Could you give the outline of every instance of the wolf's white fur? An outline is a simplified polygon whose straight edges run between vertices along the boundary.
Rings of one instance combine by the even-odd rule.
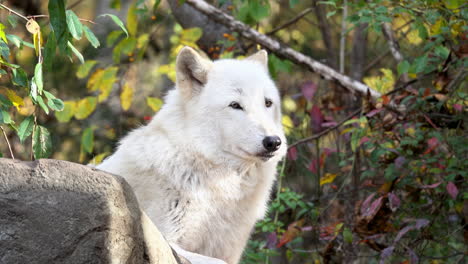
[[[182,249],[225,260],[230,264],[238,262],[255,222],[264,217],[266,206],[275,177],[277,163],[286,154],[286,142],[281,123],[280,98],[277,89],[268,74],[266,51],[260,51],[245,60],[220,60],[213,62],[203,58],[190,48],[184,47],[179,54],[176,63],[177,79],[176,88],[167,95],[165,104],[148,125],[135,130],[122,139],[116,152],[104,161],[98,168],[124,177],[133,188],[143,208],[169,242],[178,244]],[[260,157],[266,151],[262,143],[265,136],[276,136],[281,137],[282,143],[272,158]],[[228,105],[235,101],[242,106],[243,110],[234,109]],[[273,101],[272,107],[266,107],[265,97]]]

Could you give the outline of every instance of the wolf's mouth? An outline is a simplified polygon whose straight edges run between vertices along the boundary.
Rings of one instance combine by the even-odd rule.
[[[271,152],[265,152],[257,154],[257,157],[259,157],[265,160],[267,160],[273,157],[275,155]]]

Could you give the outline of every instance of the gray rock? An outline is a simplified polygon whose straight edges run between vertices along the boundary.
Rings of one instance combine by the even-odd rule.
[[[40,160],[33,162],[23,162],[0,158],[0,264],[19,263],[65,263],[69,264],[118,263],[161,263],[168,264],[177,263],[172,251],[159,232],[145,215],[142,215],[135,196],[130,187],[122,178],[108,174],[86,166],[58,160]]]

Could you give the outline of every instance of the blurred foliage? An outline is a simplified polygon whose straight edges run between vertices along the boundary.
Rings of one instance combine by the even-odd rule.
[[[366,57],[370,60],[362,81],[384,95],[377,100],[358,98],[328,81],[270,53],[269,58],[270,73],[277,82],[283,97],[283,123],[290,145],[286,159],[280,164],[277,183],[267,217],[258,223],[245,251],[242,263],[456,263],[465,260],[468,236],[467,207],[468,138],[466,133],[468,44],[468,6],[463,0],[369,1],[332,1],[314,1],[325,12],[333,42],[338,43],[338,36],[345,34],[347,58],[351,51],[357,28],[365,24]],[[0,125],[3,135],[0,155],[29,159],[52,157],[85,163],[99,163],[111,152],[117,141],[126,131],[148,121],[161,107],[163,90],[153,86],[169,87],[175,79],[175,57],[185,44],[198,49],[197,42],[205,33],[201,28],[183,28],[174,21],[165,3],[158,0],[110,1],[112,13],[90,14],[89,8],[68,8],[63,0],[50,0],[39,9],[48,15],[25,16],[12,12],[5,1],[0,12]],[[316,14],[305,15],[293,23],[283,24],[295,15],[313,6],[305,1],[219,0],[212,3],[222,6],[236,18],[267,34],[275,29],[275,37],[293,48],[317,59],[327,61],[327,48],[319,31],[321,21]],[[228,32],[206,51],[211,58],[241,58],[257,49],[257,45],[240,38],[236,32]],[[394,32],[403,60],[392,59],[382,27],[386,22]],[[353,71],[352,61],[346,61],[345,74]],[[347,31],[340,32],[343,20]],[[82,17],[96,17],[94,21]],[[346,7],[347,17],[342,16]]]

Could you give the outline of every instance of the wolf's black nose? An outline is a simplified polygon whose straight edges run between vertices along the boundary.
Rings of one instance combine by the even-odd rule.
[[[267,136],[262,140],[263,145],[267,151],[272,152],[278,150],[281,144],[281,139],[277,136]]]

